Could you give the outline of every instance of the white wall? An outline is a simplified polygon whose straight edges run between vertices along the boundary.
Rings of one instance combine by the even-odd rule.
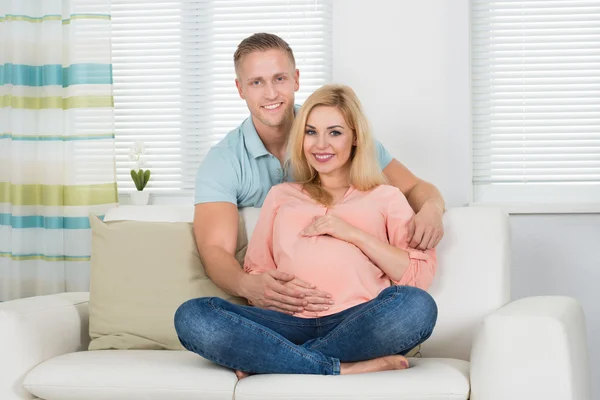
[[[464,206],[470,201],[470,128],[469,71],[469,27],[468,0],[387,1],[383,0],[333,0],[333,81],[353,86],[362,101],[377,137],[393,155],[419,176],[432,182],[441,190],[449,206]],[[586,313],[596,397],[600,395],[600,330],[600,295],[595,286],[600,277],[600,257],[598,251],[600,240],[600,215],[517,215],[511,217],[513,251],[512,298],[534,295],[571,295],[581,302]]]
[[[456,2],[436,1],[356,1],[334,0],[333,23],[333,81],[351,85],[362,101],[377,137],[393,154],[419,176],[436,183],[449,204],[464,205],[470,201],[469,194],[470,169],[469,158],[469,108],[468,35],[468,17],[465,7],[456,7],[464,1]]]

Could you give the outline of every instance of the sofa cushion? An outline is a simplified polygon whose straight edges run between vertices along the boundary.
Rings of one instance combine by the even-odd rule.
[[[207,296],[217,296],[241,304],[246,304],[245,300],[228,295],[216,286],[206,275],[199,258],[191,222],[116,221],[104,223],[94,216],[90,215],[92,234],[91,272],[89,309],[90,315],[90,350],[111,349],[163,349],[182,350],[172,322],[176,309],[188,299]],[[242,264],[247,244],[247,239],[241,217],[236,258]]]
[[[392,371],[344,376],[296,375],[253,375],[238,382],[233,371],[218,366],[191,352],[142,350],[129,351],[113,350],[109,351],[71,353],[48,360],[37,366],[25,377],[24,386],[29,392],[45,400],[138,400],[186,400],[191,399],[226,400],[305,400],[376,399],[387,400],[403,399],[436,400],[463,400],[469,398],[469,363],[461,360],[447,359],[410,359],[411,368],[403,371]]]
[[[422,358],[418,359],[409,359],[411,368],[401,371],[388,371],[355,375],[333,376],[307,375],[254,375],[240,381],[236,387],[235,400],[340,400],[363,399],[378,400],[467,400],[470,392],[469,363],[463,360],[435,358]]]
[[[233,371],[218,366],[190,352],[178,351],[132,350],[134,351],[114,350],[110,351],[87,351],[68,354],[53,358],[37,366],[25,377],[24,386],[28,391],[42,399],[49,400],[138,400],[195,400],[199,399],[218,400],[232,400],[237,379]]]

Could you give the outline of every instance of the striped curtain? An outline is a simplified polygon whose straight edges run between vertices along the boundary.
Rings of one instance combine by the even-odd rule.
[[[110,59],[110,0],[0,0],[0,301],[67,291],[87,291],[89,286],[90,232],[88,217],[90,212],[103,216],[107,209],[116,205],[117,197],[114,146],[112,79]]]

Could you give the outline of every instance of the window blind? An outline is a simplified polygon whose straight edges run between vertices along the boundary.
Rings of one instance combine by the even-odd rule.
[[[600,1],[583,1],[561,0],[549,1],[471,0],[471,37],[473,196],[474,202],[529,203],[600,203]]]
[[[136,141],[144,142],[146,166],[153,172],[147,189],[156,196],[192,196],[197,167],[209,149],[250,115],[245,102],[239,98],[234,81],[233,54],[240,41],[256,32],[276,33],[289,43],[294,53],[300,73],[300,89],[296,94],[296,103],[301,103],[317,88],[331,80],[331,6],[329,1],[302,0],[280,1],[189,0],[150,2],[131,0],[112,0],[112,54],[114,90],[117,180],[120,194],[135,190],[129,174],[133,163],[129,158],[130,149]]]

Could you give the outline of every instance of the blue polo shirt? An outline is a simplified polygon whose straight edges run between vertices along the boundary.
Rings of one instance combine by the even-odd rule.
[[[214,202],[231,202],[240,208],[249,207],[261,207],[268,192],[272,186],[282,183],[286,178],[280,163],[278,159],[267,151],[255,128],[251,117],[248,117],[239,127],[229,132],[223,140],[210,149],[197,171],[195,187],[195,204]],[[379,163],[382,170],[391,162],[392,157],[380,143],[376,141]]]

